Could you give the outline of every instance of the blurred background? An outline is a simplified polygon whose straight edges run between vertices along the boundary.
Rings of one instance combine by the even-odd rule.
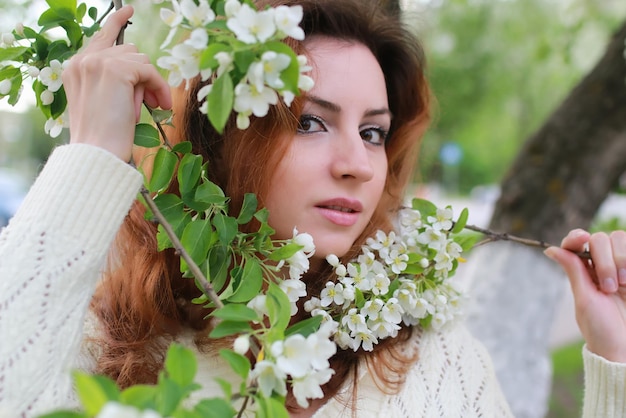
[[[534,136],[575,87],[596,65],[604,53],[612,35],[626,21],[626,1],[620,0],[402,0],[388,3],[399,8],[403,17],[421,37],[429,58],[429,76],[438,104],[435,123],[425,137],[416,178],[418,193],[436,201],[470,208],[470,222],[479,226],[489,225],[495,205],[502,193],[503,181],[527,141]],[[18,106],[12,107],[0,100],[0,227],[4,225],[16,209],[53,147],[67,141],[66,133],[53,140],[43,133],[44,119],[33,106],[33,92],[25,88]],[[564,324],[555,326],[550,344],[554,373],[548,417],[570,417],[578,415],[582,386],[581,341],[572,326],[570,302],[564,301]],[[158,7],[148,1],[130,0],[137,10],[132,26],[126,32],[127,42],[132,42],[156,59],[159,45],[166,35],[155,30],[153,23],[158,17]],[[591,228],[608,230],[626,227],[626,179],[623,174],[611,186],[591,218]],[[18,21],[36,27],[35,19],[45,8],[45,3],[20,0],[0,0],[0,32],[10,32]],[[87,3],[104,11],[107,3],[101,0]]]

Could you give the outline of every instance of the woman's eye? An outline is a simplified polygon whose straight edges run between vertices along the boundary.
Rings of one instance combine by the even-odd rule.
[[[374,145],[384,145],[388,135],[388,131],[382,128],[378,127],[369,127],[361,130],[361,138],[365,141]]]
[[[303,115],[300,119],[298,129],[297,128],[298,133],[303,134],[309,133],[322,132],[326,131],[323,121],[319,118],[315,116],[309,115]]]

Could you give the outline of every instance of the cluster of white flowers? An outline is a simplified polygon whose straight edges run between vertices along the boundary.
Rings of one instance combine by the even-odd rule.
[[[286,382],[288,381],[292,384],[293,393],[299,405],[305,408],[309,406],[309,399],[323,398],[321,386],[329,381],[334,372],[330,367],[329,360],[336,352],[336,345],[331,341],[331,337],[335,332],[336,325],[330,322],[323,324],[317,332],[311,334],[306,337],[300,334],[294,334],[281,341],[277,341],[272,344],[266,357],[256,363],[249,377],[251,381],[256,383],[262,393],[269,397],[274,392],[283,396],[287,394]],[[241,340],[237,339],[235,343],[235,349],[248,348]]]
[[[223,43],[225,31],[216,29],[215,21],[219,18],[211,8],[207,0],[172,0],[172,9],[162,8],[160,14],[161,18],[171,29],[161,48],[166,48],[179,30],[191,31],[189,37],[184,41],[167,50],[170,55],[160,57],[156,64],[169,72],[168,83],[173,86],[179,86],[183,81],[188,82],[199,74],[204,82],[213,76],[218,77],[235,69],[235,53],[233,47],[227,43]],[[247,129],[251,114],[261,118],[268,113],[270,105],[276,105],[280,94],[288,106],[295,96],[292,90],[288,89],[281,78],[281,73],[291,64],[292,58],[285,54],[271,50],[265,50],[250,63],[244,76],[234,87],[234,103],[233,108],[237,113],[237,126],[241,129]],[[304,13],[301,6],[280,6],[259,11],[237,0],[228,0],[225,5],[226,26],[231,34],[238,42],[248,45],[259,45],[289,37],[299,40],[304,40],[304,31],[298,26]],[[299,68],[298,89],[306,91],[312,87],[314,81],[303,73],[310,70],[305,56],[298,56],[297,61]],[[217,69],[201,68],[202,56],[211,42],[214,35],[221,47],[214,51],[212,57],[218,64]],[[211,91],[212,86],[208,85],[198,93],[198,101],[202,103],[201,110],[205,114],[209,112],[206,98]]]
[[[62,88],[62,72],[66,65],[67,61],[62,63],[58,60],[52,59],[49,64],[40,69],[33,65],[24,66],[26,74],[34,80],[38,80],[46,88],[40,93],[39,98],[40,103],[45,106],[52,104],[54,101],[54,94]],[[67,111],[57,118],[51,118],[47,120],[44,126],[45,132],[52,137],[57,137],[63,129],[69,127]],[[0,48],[8,48],[17,45],[17,41],[12,33],[3,33],[0,37]],[[12,87],[12,83],[10,79],[5,79],[0,82],[0,95],[4,96],[10,93]]]
[[[437,210],[436,216],[429,216],[423,219],[419,211],[408,209],[401,210],[398,219],[398,233],[393,231],[387,234],[379,230],[373,238],[369,238],[356,259],[346,265],[341,264],[336,256],[330,255],[326,259],[334,268],[337,278],[336,282],[328,282],[318,298],[314,297],[305,303],[305,309],[313,315],[322,315],[325,322],[335,323],[336,329],[333,338],[339,347],[356,351],[360,348],[370,352],[379,340],[397,335],[402,323],[409,325],[421,324],[439,328],[461,313],[461,292],[449,278],[449,273],[455,269],[463,248],[448,235],[453,225],[451,208]]]

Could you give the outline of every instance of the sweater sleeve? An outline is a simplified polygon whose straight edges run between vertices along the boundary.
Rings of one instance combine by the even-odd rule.
[[[585,372],[585,386],[583,418],[593,418],[597,417],[610,418],[615,418],[626,417],[626,364],[611,362],[589,351],[586,345],[583,348],[583,357]]]
[[[92,146],[73,144],[59,147],[54,151],[26,197],[17,213],[0,235],[0,417],[30,417],[66,405],[72,394],[72,385],[69,372],[80,349],[84,316],[111,244],[141,185],[142,177],[137,171],[106,151]]]

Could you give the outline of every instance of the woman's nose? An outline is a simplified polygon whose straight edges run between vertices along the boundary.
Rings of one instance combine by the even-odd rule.
[[[374,175],[374,171],[370,154],[358,131],[356,134],[343,135],[340,139],[336,141],[336,147],[333,158],[332,173],[335,178],[352,178],[364,182],[371,180]]]

